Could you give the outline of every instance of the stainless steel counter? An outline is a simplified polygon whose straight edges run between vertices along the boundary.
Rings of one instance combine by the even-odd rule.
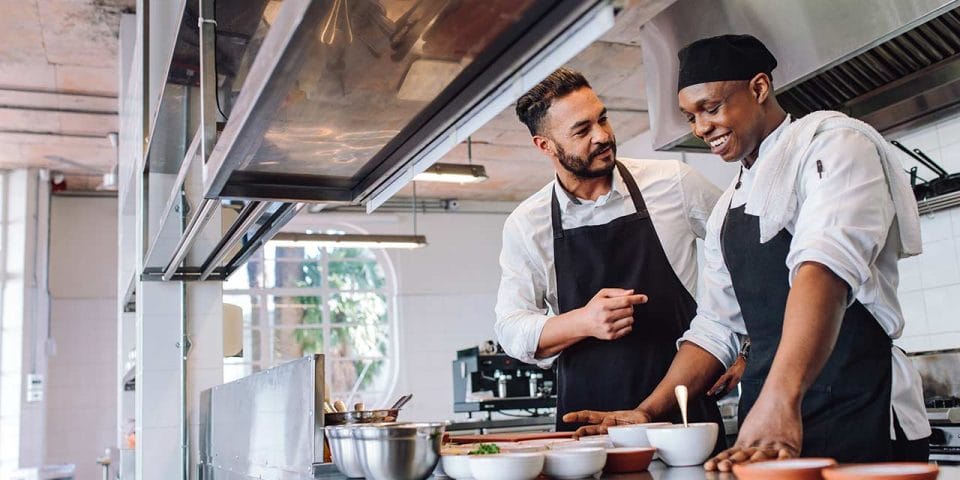
[[[728,480],[736,480],[735,476],[728,473],[705,472],[701,466],[676,468],[667,466],[661,462],[655,461],[651,465],[648,471],[628,474],[606,474],[601,476],[600,480]],[[333,465],[325,465],[315,470],[315,479],[320,480],[342,480],[347,478],[338,473]],[[940,466],[941,471],[938,480],[960,480],[960,467],[948,466]],[[445,477],[430,477],[434,478],[447,478]]]

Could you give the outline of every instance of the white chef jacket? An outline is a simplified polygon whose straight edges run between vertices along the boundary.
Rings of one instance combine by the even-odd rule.
[[[898,235],[894,222],[895,212],[876,146],[871,140],[853,129],[842,128],[824,131],[815,135],[800,166],[797,191],[801,203],[787,229],[793,236],[786,262],[791,285],[800,264],[809,261],[817,262],[829,268],[850,286],[850,301],[859,300],[892,339],[900,337],[904,323],[897,295],[898,275]],[[704,267],[697,314],[688,330],[678,342],[691,341],[709,352],[727,367],[733,363],[739,351],[741,337],[747,333],[721,249],[720,231],[727,211],[745,205],[755,179],[754,170],[744,168],[740,177],[741,185],[737,190],[732,182],[709,218],[704,246]],[[893,346],[891,405],[908,439],[913,440],[929,436],[931,431],[924,409],[920,376],[902,351]],[[761,143],[757,163],[762,162],[791,121],[789,117]],[[891,414],[891,439],[895,438]]]
[[[522,361],[549,367],[556,357],[535,359],[542,329],[548,318],[559,314],[551,216],[551,194],[556,191],[564,229],[606,224],[617,218],[636,212],[635,205],[619,171],[614,168],[611,191],[594,201],[575,198],[555,180],[521,203],[505,222],[500,260],[502,271],[496,307],[496,335],[506,353]],[[684,163],[672,160],[635,160],[619,159],[633,176],[642,195],[666,255],[678,278],[691,294],[695,295],[697,276],[696,239],[705,237],[707,219],[720,194],[720,190],[699,173]]]

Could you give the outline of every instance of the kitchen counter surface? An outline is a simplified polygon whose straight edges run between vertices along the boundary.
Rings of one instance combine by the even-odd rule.
[[[628,474],[610,474],[601,476],[600,480],[728,480],[735,480],[736,478],[733,474],[727,473],[705,472],[702,467],[683,467],[679,468],[667,466],[659,461],[654,461],[648,471]],[[347,478],[337,472],[333,465],[329,465],[329,468],[318,469],[315,476],[316,480],[343,480]],[[960,466],[941,466],[938,480],[960,480]],[[432,478],[448,478],[446,477],[429,477]]]

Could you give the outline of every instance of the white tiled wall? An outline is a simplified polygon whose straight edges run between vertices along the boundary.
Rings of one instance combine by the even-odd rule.
[[[960,347],[960,319],[958,315],[957,302],[960,297],[960,207],[921,216],[924,254],[900,262],[900,283],[898,291],[906,323],[903,335],[896,343],[908,351],[926,351]],[[899,136],[898,140],[909,148],[919,148],[950,173],[960,173],[960,115]],[[918,175],[924,178],[932,178],[934,174],[911,159],[905,158],[905,167],[919,166]]]
[[[76,465],[76,479],[100,478],[102,470],[93,461],[104,454],[104,449],[116,445],[116,335],[117,331],[116,310],[116,200],[111,198],[54,197],[51,204],[50,291],[51,295],[50,332],[57,351],[48,361],[48,386],[46,404],[46,464],[71,463]]]

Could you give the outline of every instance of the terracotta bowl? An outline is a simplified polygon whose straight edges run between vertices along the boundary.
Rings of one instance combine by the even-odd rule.
[[[650,447],[623,447],[621,448],[613,448],[607,449],[607,460],[604,468],[604,472],[609,473],[626,473],[639,472],[647,470],[657,449]]]
[[[877,463],[871,464],[851,465],[824,470],[823,475],[826,480],[935,480],[940,472],[937,466],[924,463]]]
[[[837,465],[835,459],[825,458],[798,458],[795,459],[766,461],[733,466],[734,473],[739,480],[823,480],[822,471]]]

